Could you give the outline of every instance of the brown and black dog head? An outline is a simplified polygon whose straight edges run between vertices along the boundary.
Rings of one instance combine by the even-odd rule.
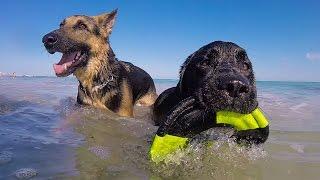
[[[54,64],[54,69],[57,76],[67,76],[73,73],[79,78],[82,76],[89,76],[99,71],[96,67],[101,67],[101,63],[106,63],[107,56],[112,56],[108,54],[110,48],[108,39],[115,21],[117,10],[96,16],[92,16],[76,15],[69,17],[62,21],[59,28],[45,35],[42,40],[47,51],[52,54],[56,52],[62,53],[62,59],[56,64]]]

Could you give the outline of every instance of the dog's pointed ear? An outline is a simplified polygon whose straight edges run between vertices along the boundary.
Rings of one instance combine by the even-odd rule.
[[[102,27],[105,31],[108,36],[112,31],[112,29],[114,25],[117,14],[118,9],[113,10],[112,12],[103,14],[96,16],[95,17],[100,27]]]

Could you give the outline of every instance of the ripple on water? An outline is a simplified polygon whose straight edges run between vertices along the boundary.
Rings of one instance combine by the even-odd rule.
[[[13,153],[9,151],[4,151],[0,152],[0,165],[8,163],[12,161],[12,159]]]
[[[291,144],[290,147],[299,153],[304,153],[304,146],[300,144]]]
[[[110,165],[112,166],[108,166],[107,169],[107,173],[111,175],[111,176],[115,176],[119,175],[124,171],[126,170],[125,166],[121,165],[123,166],[119,165],[121,166]]]
[[[37,175],[38,173],[35,169],[31,168],[24,168],[20,169],[14,172],[15,177],[19,179],[29,179]]]

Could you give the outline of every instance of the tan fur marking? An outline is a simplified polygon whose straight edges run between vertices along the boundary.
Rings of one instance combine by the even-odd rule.
[[[133,117],[133,102],[132,91],[128,84],[126,80],[124,80],[122,84],[122,98],[120,107],[117,113],[118,115],[122,116]]]
[[[90,89],[92,88],[92,81],[95,75],[99,73],[101,69],[104,65],[108,65],[108,56],[107,52],[110,47],[105,43],[99,42],[96,38],[92,38],[87,41],[91,46],[91,54],[89,58],[87,66],[84,68],[80,68],[75,71],[74,74],[82,84],[84,86]]]
[[[149,93],[143,96],[139,99],[137,100],[136,105],[145,106],[149,106],[153,105],[157,98],[158,97],[157,94],[153,93]]]

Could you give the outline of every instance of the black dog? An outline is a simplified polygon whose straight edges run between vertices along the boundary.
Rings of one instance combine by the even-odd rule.
[[[224,110],[246,114],[251,112],[258,107],[256,88],[254,75],[251,63],[244,49],[233,43],[229,42],[215,41],[203,47],[188,57],[182,66],[180,72],[180,80],[177,86],[166,90],[159,96],[154,105],[154,120],[156,124],[160,126],[157,133],[160,136],[167,134],[185,137],[191,137],[201,132],[210,128],[219,126],[216,122],[216,112]],[[269,133],[269,125],[268,127],[236,132],[235,135],[237,142],[262,143],[266,141]]]

